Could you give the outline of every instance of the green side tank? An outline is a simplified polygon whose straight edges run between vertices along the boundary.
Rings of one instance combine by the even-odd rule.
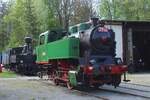
[[[37,56],[37,62],[48,62],[49,60],[56,59],[63,59],[74,58],[78,58],[79,56],[79,39],[77,38],[68,38],[70,37],[64,38],[57,40],[52,41],[50,40],[52,37],[50,34],[49,36],[50,32],[46,31],[48,32],[42,33],[39,37],[39,44],[36,48],[35,52]]]

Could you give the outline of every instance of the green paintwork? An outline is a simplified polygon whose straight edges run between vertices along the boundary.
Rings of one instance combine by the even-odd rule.
[[[54,41],[54,42],[47,43],[48,37],[48,32],[44,32],[46,33],[42,33],[40,36],[44,35],[45,37],[45,39],[44,44],[40,45],[36,47],[36,52],[35,50],[37,57],[37,62],[47,62],[51,59],[63,59],[74,58],[78,58],[79,56],[79,39],[77,38],[66,38]]]
[[[77,86],[77,78],[76,80],[77,71],[70,71],[68,72],[69,76],[69,81],[72,86]]]

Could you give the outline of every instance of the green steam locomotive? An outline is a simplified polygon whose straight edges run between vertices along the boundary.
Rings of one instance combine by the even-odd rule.
[[[98,18],[92,18],[91,21],[83,23],[78,24],[69,28],[69,32],[65,32],[60,30],[53,30],[42,33],[39,37],[39,41],[38,45],[35,50],[36,58],[36,62],[39,68],[39,72],[41,77],[43,72],[46,72],[50,80],[55,81],[53,82],[57,85],[63,82],[70,90],[72,87],[81,86],[88,86],[97,87],[101,86],[105,84],[109,84],[114,86],[116,87],[120,84],[121,80],[121,75],[127,71],[127,66],[123,65],[121,59],[119,58],[115,58],[115,48],[116,50],[115,34],[112,29],[109,29],[105,27],[104,26],[102,22],[101,24]]]

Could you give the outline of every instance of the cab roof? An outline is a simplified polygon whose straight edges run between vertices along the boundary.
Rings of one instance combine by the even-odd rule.
[[[41,33],[40,36],[45,35],[49,33],[49,31],[48,31]]]

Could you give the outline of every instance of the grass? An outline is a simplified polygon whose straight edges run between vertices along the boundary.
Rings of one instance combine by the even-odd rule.
[[[5,71],[1,73],[0,74],[0,78],[15,78],[16,76],[17,75],[13,72]]]

